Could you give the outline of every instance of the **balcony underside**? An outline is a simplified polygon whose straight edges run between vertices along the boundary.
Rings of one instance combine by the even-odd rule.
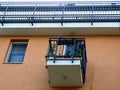
[[[0,28],[0,35],[28,35],[26,36],[33,35],[120,35],[120,23],[93,23],[93,25],[90,24],[92,23],[63,23],[63,26],[61,26],[61,23],[37,23],[32,26],[31,23],[25,24],[17,24],[13,23],[15,24],[4,24],[4,26],[1,25]]]

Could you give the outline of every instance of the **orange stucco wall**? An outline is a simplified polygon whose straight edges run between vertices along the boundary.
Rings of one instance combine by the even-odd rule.
[[[44,36],[33,36],[25,37],[21,36],[19,37],[5,36],[1,36],[0,39],[0,90],[120,90],[120,36],[85,36],[86,39],[87,55],[88,60],[87,65],[87,69],[86,82],[82,88],[51,88],[49,84],[48,83],[48,76],[47,71],[45,67],[46,61],[45,62],[45,57],[48,45],[48,38],[50,37]],[[11,39],[29,39],[29,40],[25,56],[23,64],[4,64],[4,62]]]

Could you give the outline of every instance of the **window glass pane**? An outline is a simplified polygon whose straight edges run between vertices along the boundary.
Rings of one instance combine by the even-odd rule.
[[[71,56],[73,54],[74,50],[74,46],[72,45],[67,45],[66,47],[66,51],[65,55],[67,56]]]
[[[26,50],[27,44],[25,43],[26,44],[18,43],[14,43],[13,42],[12,47],[8,61],[9,62],[23,62],[24,55]]]

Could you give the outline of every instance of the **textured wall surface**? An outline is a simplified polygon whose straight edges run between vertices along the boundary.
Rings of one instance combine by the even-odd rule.
[[[21,36],[19,37],[5,36],[1,36],[0,39],[0,90],[120,90],[120,36],[85,36],[86,40],[87,56],[88,61],[87,64],[87,69],[86,82],[82,88],[51,88],[49,84],[48,83],[48,76],[47,71],[45,67],[46,61],[45,62],[45,57],[48,45],[48,38],[50,37],[44,36],[33,36],[25,37]],[[11,39],[29,39],[29,40],[23,64],[4,64],[4,62],[7,52]]]

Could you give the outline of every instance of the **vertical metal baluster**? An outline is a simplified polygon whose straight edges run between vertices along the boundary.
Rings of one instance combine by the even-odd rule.
[[[74,43],[72,55],[72,64],[74,61],[74,57],[75,51],[76,39],[73,39]]]
[[[31,23],[33,27],[34,20],[35,12],[37,8],[37,3],[34,8],[33,15],[32,14]]]
[[[62,12],[61,22],[61,26],[63,26],[64,15],[65,5],[66,4],[64,4]]]
[[[91,20],[91,24],[93,27],[93,23],[94,15],[94,2],[92,5],[92,11]]]
[[[4,24],[5,19],[4,21],[4,19],[7,11],[8,9],[8,3],[7,6],[4,12],[4,14],[2,18],[2,27]]]

